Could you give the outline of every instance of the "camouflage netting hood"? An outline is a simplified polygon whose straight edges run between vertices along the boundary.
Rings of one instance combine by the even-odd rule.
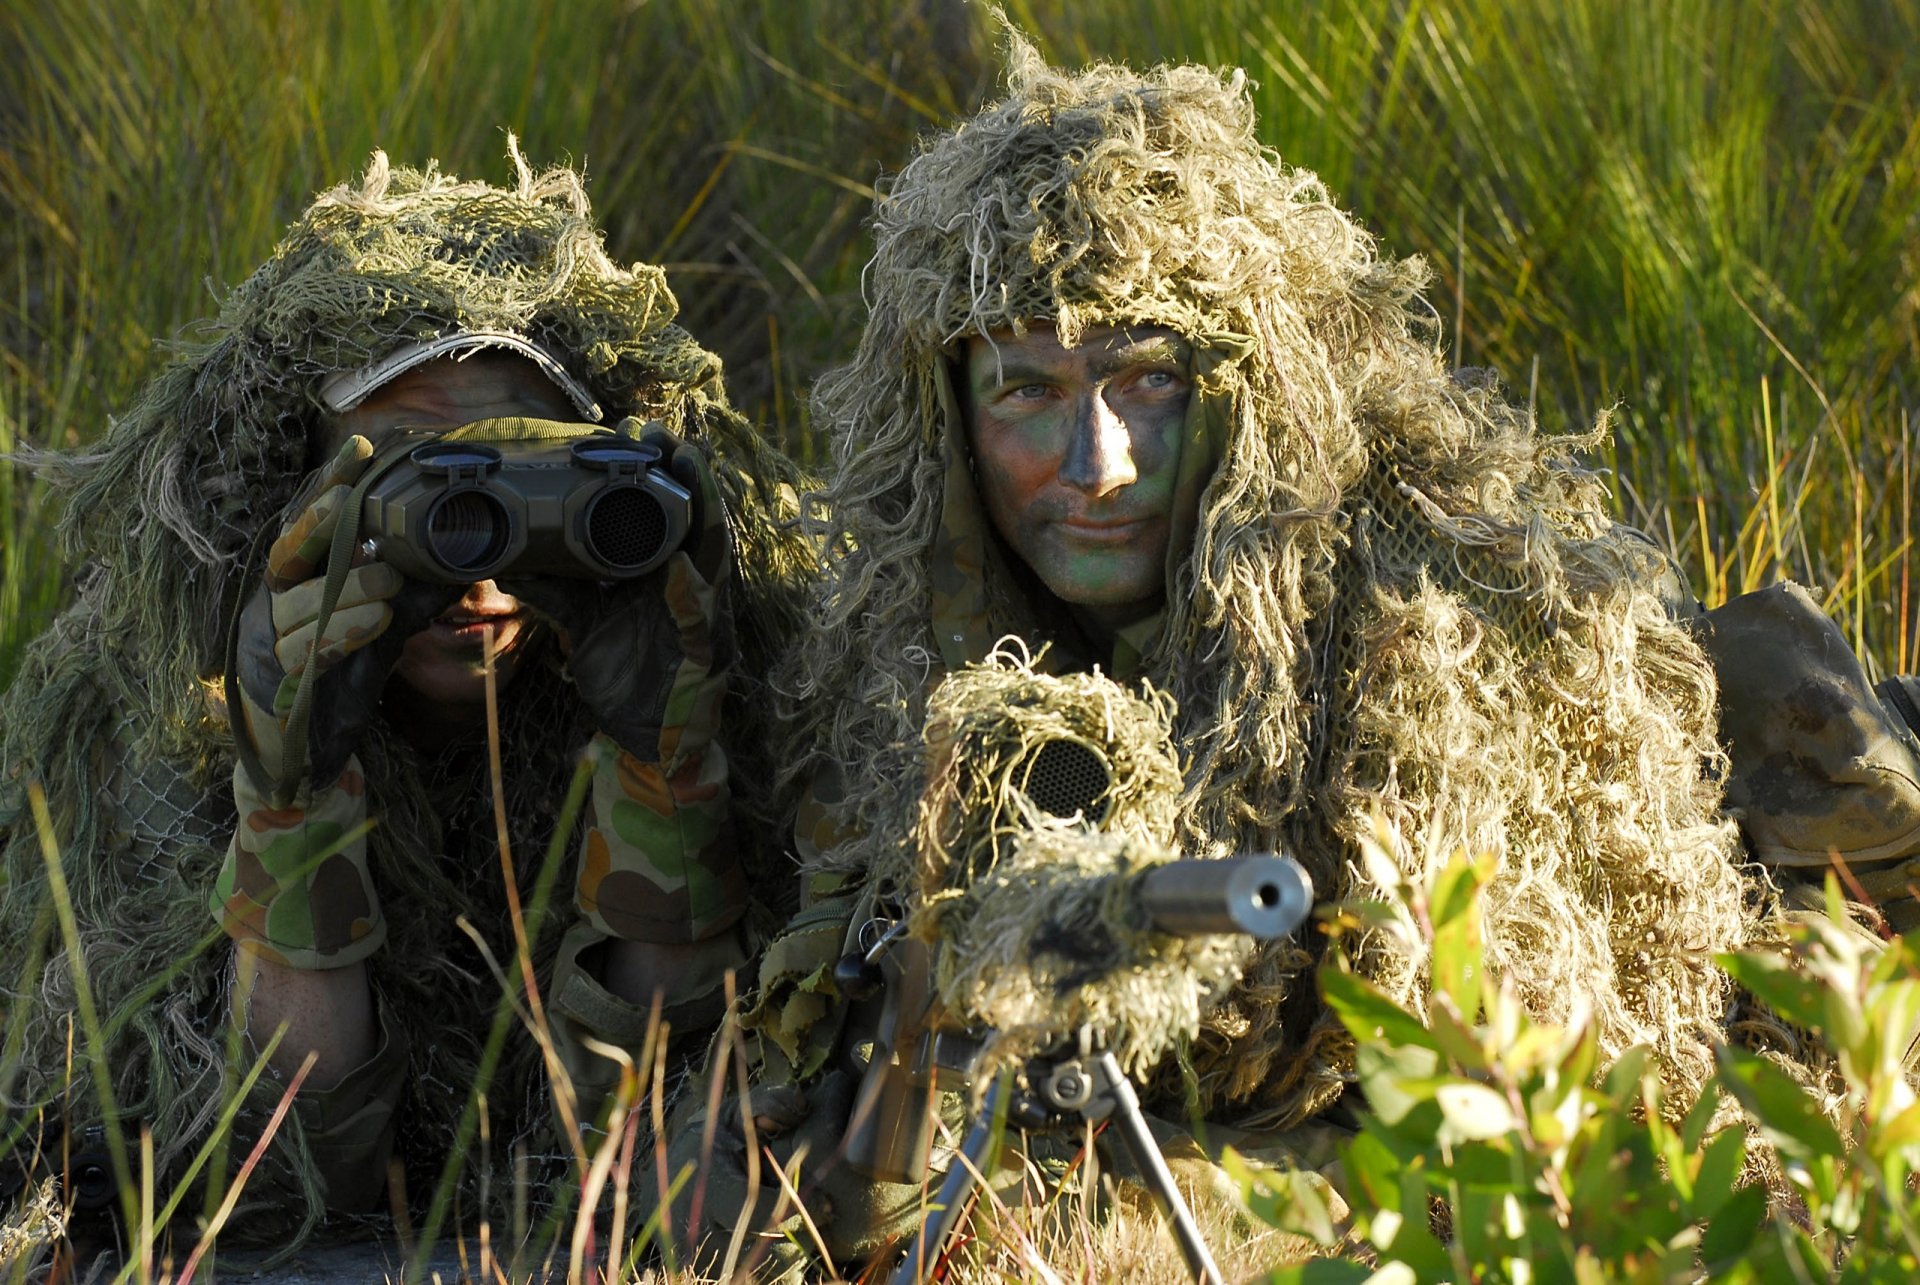
[[[1565,457],[1600,438],[1547,439],[1487,381],[1448,373],[1417,260],[1387,260],[1314,179],[1259,146],[1244,80],[1198,68],[1054,70],[1014,36],[1007,98],[926,145],[878,200],[866,287],[872,315],[856,358],[818,386],[815,421],[833,434],[834,472],[827,492],[828,585],[810,635],[782,685],[819,710],[818,735],[798,770],[880,761],[883,769],[843,783],[836,862],[870,864],[898,834],[924,777],[894,747],[916,743],[932,677],[983,657],[1004,632],[1072,654],[1073,628],[1031,591],[979,511],[953,391],[963,338],[1045,320],[1067,345],[1094,324],[1172,327],[1195,349],[1181,478],[1197,514],[1191,541],[1171,550],[1163,618],[1098,660],[1123,677],[1143,676],[1178,702],[1175,738],[1187,760],[1177,828],[1184,856],[1284,849],[1301,856],[1323,898],[1379,892],[1351,858],[1376,809],[1397,827],[1402,867],[1415,874],[1462,846],[1499,856],[1489,903],[1491,954],[1542,1016],[1564,1016],[1588,1000],[1609,1049],[1649,1041],[1685,1083],[1705,1075],[1727,988],[1708,957],[1745,939],[1749,921],[1731,828],[1716,816],[1713,674],[1667,609],[1665,561],[1608,517],[1602,486]],[[1204,1104],[1251,1120],[1296,1120],[1337,1095],[1352,1046],[1316,1003],[1307,949],[1265,951],[1192,1049]],[[1409,996],[1424,964],[1384,940],[1346,947],[1360,971]]]
[[[393,166],[377,152],[362,178],[320,194],[261,268],[228,295],[218,316],[155,377],[91,455],[53,461],[52,471],[72,486],[64,534],[72,551],[90,558],[78,602],[36,646],[1,710],[0,840],[5,841],[0,943],[15,968],[44,937],[47,875],[26,809],[25,784],[43,783],[88,952],[89,982],[112,1032],[107,1048],[121,1115],[151,1126],[164,1172],[203,1134],[226,1096],[218,1014],[225,1011],[227,939],[209,924],[204,903],[233,825],[228,741],[214,684],[232,604],[249,590],[248,550],[278,524],[311,465],[321,382],[415,341],[459,331],[503,331],[544,348],[601,403],[607,423],[636,414],[713,445],[741,548],[735,598],[749,673],[760,672],[754,650],[783,626],[794,548],[765,521],[787,476],[723,399],[719,361],[673,322],[678,307],[658,267],[617,265],[604,251],[579,174],[563,168],[536,174],[513,147],[511,181],[502,187]],[[377,819],[368,846],[393,936],[370,965],[388,1023],[418,1031],[400,1139],[437,1166],[478,1064],[486,1021],[498,992],[482,956],[453,923],[461,913],[483,928],[497,957],[511,957],[482,753],[424,756],[381,723],[360,750]],[[588,729],[555,664],[527,664],[500,702],[512,844],[524,893],[530,888]],[[57,948],[41,979],[8,977],[10,1032],[24,1031],[22,1058],[0,1078],[9,1109],[30,1109],[61,1095],[82,1115],[93,1101],[83,1064],[64,1089],[67,1022],[75,1010],[73,978]],[[515,1130],[545,1122],[532,1056],[496,1081],[495,1160],[507,1160]]]

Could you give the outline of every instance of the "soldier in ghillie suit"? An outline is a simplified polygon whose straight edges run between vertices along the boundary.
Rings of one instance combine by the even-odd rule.
[[[1172,829],[1181,857],[1285,850],[1305,863],[1322,900],[1387,894],[1358,852],[1383,817],[1393,860],[1412,879],[1464,849],[1498,862],[1487,900],[1488,962],[1543,1020],[1589,1015],[1610,1054],[1644,1042],[1681,1091],[1708,1075],[1729,993],[1710,956],[1746,941],[1753,913],[1732,826],[1717,814],[1713,672],[1674,612],[1677,585],[1655,549],[1610,519],[1601,482],[1569,459],[1601,434],[1549,439],[1485,377],[1449,371],[1420,261],[1387,259],[1314,178],[1259,145],[1243,78],[1196,68],[1054,70],[1015,36],[1006,98],[926,143],[876,202],[868,323],[856,357],[817,385],[814,423],[831,436],[834,467],[822,498],[827,577],[803,643],[778,682],[811,712],[792,770],[806,789],[799,830],[813,912],[770,948],[749,1019],[771,1077],[809,1087],[830,1074],[838,1004],[825,961],[844,949],[824,910],[901,843],[929,780],[922,731],[934,686],[1015,634],[1054,671],[1090,669],[1170,695],[1182,771]],[[1327,946],[1312,933],[1255,954],[1148,1101],[1161,1114],[1278,1131],[1333,1108],[1353,1074],[1354,1042],[1316,998],[1313,973]],[[1418,947],[1371,932],[1339,944],[1351,967],[1403,1000],[1420,993]]]
[[[234,1223],[295,1245],[326,1210],[360,1214],[385,1204],[392,1153],[417,1199],[434,1192],[476,1085],[493,1116],[466,1169],[576,1153],[554,1116],[587,1125],[618,1064],[588,1050],[590,1040],[639,1056],[654,1000],[677,1031],[696,1035],[723,1010],[724,975],[749,953],[755,720],[766,700],[748,688],[805,568],[768,519],[782,471],[724,399],[719,361],[673,322],[677,306],[659,269],[609,260],[575,172],[532,172],[514,149],[514,181],[503,188],[373,162],[360,181],[326,191],[89,455],[47,461],[71,485],[64,535],[87,564],[76,603],[33,648],[0,713],[6,771],[0,782],[0,955],[9,961],[4,1084],[14,1159],[56,1171],[101,1125],[100,1088],[111,1089],[113,1129],[149,1129],[163,1195],[283,1021],[288,1029],[240,1122],[256,1134],[308,1051],[318,1057]],[[418,583],[354,543],[349,571],[334,540],[373,450],[401,426],[447,427],[504,421],[645,432],[692,500],[692,534],[661,569],[615,588],[562,577],[452,587]],[[503,989],[520,985],[510,901],[528,914],[532,957],[566,1076],[549,1076],[534,1042],[517,1032],[489,1083],[479,1083]],[[33,819],[39,791],[78,932],[70,950],[53,924],[58,881]],[[505,779],[497,824],[488,760],[488,656]],[[78,1017],[78,960],[106,1033],[97,1048]],[[591,766],[573,834],[556,828],[581,761]],[[560,852],[552,911],[534,919],[543,857]],[[305,761],[297,781],[236,762],[236,739],[270,767]]]

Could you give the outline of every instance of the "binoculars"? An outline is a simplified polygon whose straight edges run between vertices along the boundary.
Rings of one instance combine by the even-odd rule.
[[[642,575],[664,562],[685,540],[692,518],[692,494],[667,471],[658,446],[621,432],[535,420],[493,420],[395,446],[393,456],[373,469],[361,502],[361,532],[371,540],[375,555],[412,579],[454,586],[505,577],[551,576],[615,581]]]

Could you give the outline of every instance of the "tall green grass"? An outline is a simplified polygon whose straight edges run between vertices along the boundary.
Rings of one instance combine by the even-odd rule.
[[[1920,0],[1183,0],[1005,0],[1009,13],[1059,60],[1177,58],[1244,66],[1255,82],[1263,136],[1285,160],[1316,170],[1393,253],[1425,255],[1458,360],[1495,366],[1550,426],[1575,427],[1615,411],[1609,453],[1623,514],[1666,538],[1710,603],[1787,573],[1820,584],[1862,653],[1883,670],[1920,668],[1920,608],[1912,578],[1913,360],[1920,352]],[[726,357],[734,398],[801,456],[818,453],[803,412],[807,384],[857,338],[864,219],[878,175],[905,158],[918,132],[956,118],[992,90],[992,35],[984,10],[953,0],[581,0],[543,7],[517,0],[61,0],[0,6],[0,450],[85,447],[167,355],[167,344],[258,262],[315,191],[350,176],[378,145],[400,162],[501,179],[509,129],[534,161],[584,165],[614,254],[666,264],[692,330]],[[55,504],[22,470],[0,467],[0,688],[72,587],[50,533]],[[1112,1228],[1087,1259],[1114,1267]]]
[[[1263,135],[1285,159],[1317,171],[1393,252],[1425,255],[1460,361],[1492,365],[1555,426],[1578,426],[1611,407],[1622,512],[1669,540],[1710,602],[1788,573],[1822,585],[1862,651],[1885,670],[1920,665],[1909,539],[1920,188],[1920,0],[1300,0],[1283,8],[1260,0],[1010,0],[1008,11],[1057,58],[1184,59],[1244,66],[1255,82]],[[916,133],[966,111],[992,86],[991,30],[984,10],[952,0],[789,3],[588,0],[551,8],[497,0],[441,6],[391,1],[64,2],[0,13],[0,245],[10,276],[0,300],[0,445],[85,443],[165,354],[152,344],[209,311],[316,190],[351,174],[371,150],[499,178],[507,129],[535,160],[584,164],[616,254],[666,262],[693,330],[727,358],[735,397],[802,455],[817,449],[803,422],[805,386],[858,335],[862,221],[876,176],[905,157]],[[1,484],[0,683],[64,591],[40,494],[16,475]]]

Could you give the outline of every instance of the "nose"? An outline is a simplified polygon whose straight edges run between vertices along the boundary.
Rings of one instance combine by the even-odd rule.
[[[465,610],[476,612],[506,612],[518,608],[518,600],[501,589],[496,581],[490,579],[470,584],[456,605]]]
[[[1132,456],[1130,432],[1126,423],[1111,407],[1099,389],[1087,391],[1077,406],[1072,439],[1059,471],[1060,481],[1094,498],[1102,498],[1136,481],[1138,474]]]

